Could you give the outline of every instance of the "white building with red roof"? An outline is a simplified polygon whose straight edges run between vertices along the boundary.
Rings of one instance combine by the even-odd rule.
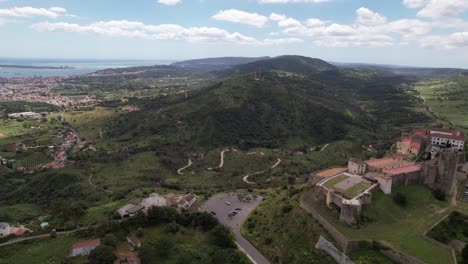
[[[72,247],[69,254],[71,257],[78,256],[84,256],[89,255],[91,251],[100,245],[100,240],[98,239],[93,239],[95,240],[91,240],[83,241],[79,242],[73,245],[72,246]]]

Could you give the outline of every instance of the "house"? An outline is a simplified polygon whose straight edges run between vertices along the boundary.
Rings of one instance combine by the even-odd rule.
[[[130,217],[135,215],[143,209],[144,207],[138,204],[134,204],[130,203],[128,204],[117,210],[117,211],[121,217],[121,218],[125,218]]]
[[[98,239],[94,239],[96,240],[92,240],[82,241],[77,243],[73,245],[70,251],[69,256],[73,257],[76,256],[84,256],[89,255],[91,251],[100,245],[100,240]]]
[[[113,263],[115,264],[141,264],[141,261],[139,257],[134,253],[119,253],[118,255],[118,259]]]
[[[3,222],[1,223],[0,224],[0,238],[9,236],[10,234],[10,225],[7,223]]]
[[[183,209],[189,209],[196,201],[196,195],[195,195],[191,193],[186,195],[185,195],[178,198],[177,203],[176,203],[178,208]]]
[[[135,233],[131,232],[133,233],[131,233],[127,236],[127,240],[129,244],[130,244],[134,247],[137,248],[141,247],[141,243],[140,241],[135,234]]]

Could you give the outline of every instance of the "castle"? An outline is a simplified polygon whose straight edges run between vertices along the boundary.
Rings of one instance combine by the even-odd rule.
[[[426,128],[416,130],[409,134],[403,134],[401,141],[397,142],[396,148],[392,148],[392,156],[364,161],[354,158],[348,159],[348,166],[343,168],[335,168],[324,170],[314,173],[314,177],[321,180],[315,185],[313,196],[315,200],[323,202],[330,208],[334,206],[340,208],[340,221],[349,225],[354,226],[359,224],[363,207],[371,203],[373,190],[379,188],[386,194],[391,194],[394,186],[413,184],[423,184],[429,188],[443,193],[448,200],[457,196],[457,186],[466,179],[468,172],[468,164],[465,159],[464,146],[464,134],[460,131],[438,128]]]

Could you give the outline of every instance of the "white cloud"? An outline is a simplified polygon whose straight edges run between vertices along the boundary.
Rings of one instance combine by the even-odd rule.
[[[81,25],[62,22],[56,23],[45,22],[34,24],[30,27],[36,31],[56,32],[83,33],[88,33],[116,37],[140,38],[154,40],[168,40],[194,42],[227,43],[245,45],[255,45],[255,46],[299,43],[303,40],[296,38],[270,39],[258,40],[255,38],[243,35],[237,32],[231,33],[223,29],[212,27],[184,27],[174,24],[149,25],[139,22],[123,20],[117,21],[102,21],[86,25]]]
[[[357,22],[360,24],[370,26],[383,24],[387,22],[387,18],[381,15],[366,8],[362,7],[356,11],[357,15]]]
[[[328,2],[332,0],[257,0],[258,3],[267,4],[278,4],[295,3],[317,3]]]
[[[171,6],[174,5],[176,5],[182,2],[182,0],[158,0],[158,3]]]
[[[468,47],[468,32],[456,32],[458,33],[454,33],[447,36],[428,36],[420,40],[420,43],[421,47],[432,48],[447,48],[447,49]]]
[[[430,0],[425,6],[425,7],[416,14],[421,17],[426,17],[435,19],[447,17],[453,17],[458,15],[464,12],[468,7],[468,0]]]
[[[411,8],[419,8],[424,6],[430,1],[428,0],[403,0],[403,3],[406,7]]]
[[[257,27],[262,27],[267,23],[268,19],[268,17],[261,15],[257,13],[251,13],[239,10],[234,9],[230,9],[228,10],[223,10],[212,16],[212,18],[216,20],[227,21],[235,23],[238,23],[250,25]]]
[[[311,19],[307,19],[305,23],[308,27],[316,27],[323,26],[327,23],[326,22],[319,19],[313,18],[309,18]]]
[[[63,15],[67,13],[66,9],[59,7],[53,7],[48,9],[44,8],[24,7],[12,7],[14,8],[4,9],[0,9],[0,16],[17,17],[29,17],[42,16],[52,18],[56,18]]]

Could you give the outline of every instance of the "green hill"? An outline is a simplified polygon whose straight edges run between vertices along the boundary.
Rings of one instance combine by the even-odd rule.
[[[271,59],[261,60],[245,64],[238,65],[230,69],[218,73],[222,76],[229,76],[235,74],[243,74],[255,72],[274,71],[272,70],[281,71],[285,71],[310,76],[321,74],[338,74],[339,72],[338,68],[320,59],[291,55],[286,55],[277,57]]]
[[[128,138],[130,132],[132,140],[139,137],[154,137],[154,143],[190,147],[212,147],[234,145],[245,148],[258,147],[279,147],[295,139],[311,143],[320,143],[342,139],[350,135],[354,128],[366,129],[365,113],[343,99],[333,96],[333,89],[318,81],[286,72],[265,72],[259,80],[247,75],[220,80],[205,88],[190,92],[186,100],[184,95],[146,103],[146,111],[132,113],[115,122],[108,132],[111,137],[121,137],[126,134]]]

